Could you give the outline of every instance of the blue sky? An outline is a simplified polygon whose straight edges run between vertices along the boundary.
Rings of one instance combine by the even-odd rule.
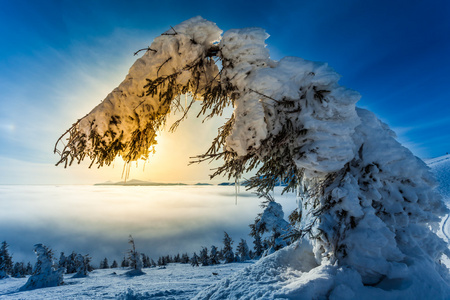
[[[342,75],[341,84],[360,92],[362,96],[359,106],[373,111],[396,131],[401,142],[421,158],[441,156],[450,151],[450,17],[450,2],[445,0],[417,1],[338,1],[334,0],[302,1],[261,1],[254,3],[243,1],[43,1],[1,0],[0,19],[0,183],[89,183],[107,180],[120,180],[121,170],[87,170],[86,165],[69,170],[53,167],[58,158],[53,153],[54,142],[74,122],[88,112],[122,81],[134,60],[133,53],[137,50],[148,46],[155,37],[172,26],[197,15],[213,21],[223,30],[254,26],[265,28],[271,37],[266,41],[273,59],[289,56],[296,56],[315,61],[326,61]],[[166,170],[152,173],[152,169],[133,171],[132,177],[156,181],[183,181],[208,179],[209,167],[173,166],[163,161],[169,157],[159,157],[160,165],[155,165],[154,170]],[[161,143],[169,147],[184,144],[178,155],[187,158],[200,152],[199,143],[207,149],[209,141],[197,141],[199,133],[188,129],[197,126],[191,124],[179,135],[168,135]],[[213,128],[211,137],[217,132]]]

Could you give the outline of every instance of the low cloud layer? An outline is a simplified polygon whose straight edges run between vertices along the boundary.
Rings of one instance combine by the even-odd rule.
[[[248,226],[260,211],[260,199],[248,192],[240,192],[235,204],[235,187],[203,187],[191,186],[169,187],[71,186],[0,186],[0,241],[6,240],[10,247],[14,261],[35,261],[33,245],[37,243],[46,244],[54,250],[56,258],[62,250],[67,255],[72,251],[83,254],[91,254],[94,266],[103,258],[121,260],[128,248],[128,235],[132,234],[140,251],[155,259],[163,255],[197,251],[203,246],[210,248],[211,245],[222,246],[223,232],[227,231],[236,242],[242,238],[246,238],[251,248],[251,238],[247,237],[250,230]],[[278,198],[285,209],[285,215],[289,214],[295,206],[295,198],[291,195]]]

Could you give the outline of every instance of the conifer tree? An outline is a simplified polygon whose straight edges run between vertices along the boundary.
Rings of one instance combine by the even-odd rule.
[[[241,239],[240,243],[238,244],[236,253],[239,258],[239,261],[243,262],[244,261],[250,260],[249,249],[246,240],[242,239]]]
[[[68,274],[75,273],[77,269],[76,268],[76,260],[77,254],[74,252],[72,252],[66,259],[66,264],[65,262],[66,268],[66,273]]]
[[[109,264],[107,258],[104,258],[100,263],[99,268],[101,269],[105,269],[109,268]]]
[[[142,268],[142,262],[140,254],[137,252],[134,240],[132,236],[130,234],[129,239],[129,243],[131,247],[128,251],[128,258],[129,264],[131,268],[137,270],[141,270]]]
[[[183,253],[181,257],[180,261],[182,264],[186,264],[190,262],[190,259],[188,254],[187,253]]]
[[[88,276],[89,271],[90,267],[89,268],[91,257],[90,259],[89,255],[84,255],[78,254],[75,259],[76,273],[72,278],[83,278],[87,276]]]
[[[211,247],[209,259],[209,264],[212,265],[220,264],[219,256],[218,251],[216,246],[212,245]]]
[[[58,263],[59,268],[63,268],[67,269],[67,259],[65,255],[64,256],[64,252],[61,252],[60,257]]]
[[[142,256],[142,260],[143,268],[147,268],[151,267],[151,263],[149,258],[146,254],[142,253],[141,256]]]
[[[231,238],[225,231],[224,233],[224,237],[223,241],[224,245],[222,252],[223,252],[223,257],[225,261],[225,263],[231,263],[235,261],[235,256],[232,247],[233,242]]]
[[[23,262],[16,262],[13,267],[12,273],[12,277],[18,278],[22,278],[25,277],[25,273],[26,273],[25,267]]]
[[[113,263],[111,264],[111,268],[117,268],[118,266],[118,264],[116,260],[113,260]]]
[[[13,264],[11,255],[9,253],[8,249],[9,245],[4,241],[3,241],[0,248],[0,279],[3,278],[7,277],[8,273],[10,275],[12,274]]]
[[[191,256],[190,262],[193,267],[198,267],[199,265],[199,258],[197,254],[195,253],[197,252],[194,252],[192,258]]]
[[[121,267],[124,268],[128,268],[130,265],[128,259],[125,257],[124,257],[121,263]]]
[[[28,262],[26,267],[26,271],[25,275],[31,275],[33,270],[33,268],[30,262]]]
[[[203,266],[208,266],[209,264],[209,260],[208,249],[206,247],[202,247],[201,252],[200,250],[199,263],[203,264],[201,265]]]
[[[151,261],[151,265],[152,267],[156,267],[156,263],[153,259],[149,260]]]
[[[254,250],[253,254],[254,254],[252,258],[254,259],[258,259],[261,258],[262,255],[264,250],[263,246],[261,242],[261,238],[258,232],[253,235],[254,239],[253,243],[254,245]]]

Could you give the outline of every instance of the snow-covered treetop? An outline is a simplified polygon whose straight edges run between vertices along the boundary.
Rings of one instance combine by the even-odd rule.
[[[239,177],[246,169],[250,169],[261,161],[269,161],[280,152],[287,154],[289,159],[296,163],[278,175],[283,176],[297,168],[315,172],[326,172],[338,170],[353,157],[357,148],[350,137],[359,122],[354,105],[359,98],[359,94],[338,85],[339,75],[325,64],[309,62],[299,58],[287,57],[278,62],[271,60],[265,46],[266,32],[260,28],[233,29],[224,33],[213,23],[197,16],[172,28],[155,39],[144,55],[134,63],[124,81],[87,115],[75,123],[58,142],[68,140],[62,150],[54,149],[62,156],[59,162],[69,166],[73,161],[80,161],[87,157],[100,166],[111,163],[118,155],[128,162],[142,158],[146,159],[156,143],[156,132],[164,125],[167,115],[174,109],[184,110],[179,104],[179,95],[188,93],[198,100],[202,100],[202,113],[211,116],[222,113],[224,107],[234,104],[234,114],[222,128],[211,149],[199,160],[225,158],[225,165],[217,172]],[[221,70],[212,58],[221,60]],[[261,144],[269,144],[277,147],[271,150]],[[294,139],[293,143],[287,143],[287,139]],[[327,161],[320,164],[316,161]]]

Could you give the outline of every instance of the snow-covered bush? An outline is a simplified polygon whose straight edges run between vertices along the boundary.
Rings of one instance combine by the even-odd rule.
[[[60,268],[56,271],[53,267],[53,254],[51,250],[44,245],[40,244],[35,244],[35,252],[37,256],[37,261],[35,265],[33,270],[33,274],[29,277],[27,283],[21,287],[21,290],[30,290],[40,288],[50,287],[57,286],[63,284],[63,278],[64,268]]]
[[[210,149],[197,160],[223,159],[224,163],[213,175],[224,174],[238,179],[244,172],[257,168],[256,176],[251,179],[248,186],[265,193],[281,182],[287,184],[285,191],[297,191],[299,203],[295,221],[295,238],[304,256],[296,259],[314,258],[315,263],[303,267],[303,273],[320,272],[328,274],[325,294],[334,295],[338,290],[355,288],[331,279],[340,274],[350,274],[362,285],[369,285],[379,289],[387,288],[407,294],[405,282],[414,282],[425,287],[432,286],[435,295],[449,296],[448,271],[438,263],[441,255],[449,252],[444,241],[437,236],[434,229],[447,211],[435,189],[435,181],[424,163],[396,141],[394,133],[371,112],[356,107],[360,94],[337,84],[340,76],[325,63],[317,63],[294,57],[287,57],[277,61],[271,60],[264,40],[269,36],[260,28],[233,29],[224,33],[212,22],[196,17],[182,23],[155,39],[145,54],[135,62],[125,80],[85,117],[79,120],[67,133],[67,140],[62,149],[55,149],[61,156],[59,163],[70,164],[88,157],[99,166],[110,163],[118,154],[128,161],[147,158],[155,143],[156,133],[164,123],[170,111],[179,107],[179,94],[191,93],[193,99],[203,100],[201,113],[211,117],[222,113],[225,106],[233,104],[234,113],[220,130]],[[416,280],[425,274],[434,280]],[[221,71],[213,59],[221,60]],[[291,251],[283,251],[284,255],[293,255]]]

